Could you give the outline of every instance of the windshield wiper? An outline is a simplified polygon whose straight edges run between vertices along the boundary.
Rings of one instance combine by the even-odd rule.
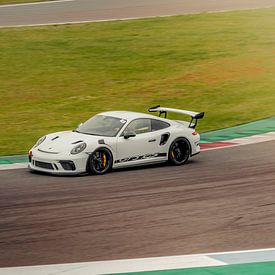
[[[96,136],[100,136],[100,135],[89,133],[76,131],[79,133],[83,134]]]
[[[83,134],[95,136],[104,137],[112,137],[114,136],[107,135],[93,134],[91,133],[81,132],[76,129],[71,131]]]

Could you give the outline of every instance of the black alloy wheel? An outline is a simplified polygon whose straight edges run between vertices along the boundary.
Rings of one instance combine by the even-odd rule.
[[[187,162],[190,156],[190,145],[188,141],[184,138],[179,138],[175,140],[174,140],[169,149],[168,158],[169,156],[169,162],[174,165],[181,165]]]
[[[91,154],[91,155],[88,160],[88,171],[93,174],[97,174],[98,175],[103,174],[110,170],[112,168],[113,158],[111,152],[106,148],[100,148]]]

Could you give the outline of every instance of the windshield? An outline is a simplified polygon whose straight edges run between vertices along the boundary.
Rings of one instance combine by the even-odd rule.
[[[96,115],[85,122],[76,129],[76,131],[80,133],[94,135],[101,136],[105,136],[112,137],[116,136],[122,127],[126,122],[126,120],[114,117],[101,115]]]

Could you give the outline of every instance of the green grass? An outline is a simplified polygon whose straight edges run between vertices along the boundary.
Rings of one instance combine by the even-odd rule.
[[[37,2],[52,1],[56,1],[54,0],[0,0],[0,5],[11,4],[29,3]]]
[[[182,16],[141,20],[27,28],[0,29],[0,155],[26,152],[39,136],[55,131],[73,128],[80,122],[101,111],[122,109],[146,112],[148,107],[158,104],[165,106],[206,112],[206,117],[201,122],[198,129],[202,131],[226,127],[274,115],[275,108],[275,9]]]

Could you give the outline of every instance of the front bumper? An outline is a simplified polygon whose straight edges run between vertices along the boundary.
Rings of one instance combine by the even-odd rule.
[[[77,155],[70,155],[66,156],[61,154],[56,154],[56,155],[40,152],[36,150],[35,152],[32,152],[32,156],[29,159],[29,164],[28,166],[30,170],[36,171],[53,174],[66,175],[72,175],[84,173],[86,172],[86,168],[87,162],[89,155],[84,153]]]

